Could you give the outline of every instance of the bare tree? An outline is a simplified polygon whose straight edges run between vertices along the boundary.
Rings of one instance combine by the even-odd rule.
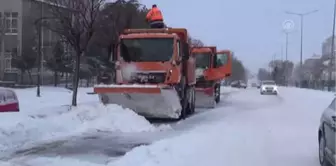
[[[319,59],[315,61],[313,65],[313,68],[309,70],[311,70],[311,73],[313,77],[314,81],[317,81],[321,79],[321,76],[323,72],[323,70],[327,69],[326,68],[323,63],[323,60],[321,59]]]
[[[188,41],[192,47],[200,47],[204,46],[204,44],[201,40],[190,37],[188,37]]]
[[[105,0],[49,0],[50,4],[47,8],[50,8],[50,17],[45,17],[42,22],[45,27],[58,34],[62,38],[66,40],[72,47],[75,53],[74,60],[74,66],[73,87],[72,105],[77,107],[77,96],[79,77],[80,65],[81,57],[86,54],[87,48],[96,30],[96,22],[100,12],[100,10]]]
[[[263,68],[259,68],[257,76],[258,78],[258,80],[262,81],[263,80],[267,80],[271,79],[271,73],[266,70],[268,69]]]
[[[108,56],[108,60],[112,54],[116,54],[116,44],[117,46],[119,36],[123,31],[125,29],[133,27],[140,28],[132,25],[138,18],[137,17],[140,13],[138,9],[140,5],[136,0],[124,1],[126,0],[118,0],[114,2],[105,5],[101,12],[99,19],[99,31],[94,37],[97,39],[95,40],[98,44],[106,49]],[[143,22],[145,22],[144,20],[143,18]]]

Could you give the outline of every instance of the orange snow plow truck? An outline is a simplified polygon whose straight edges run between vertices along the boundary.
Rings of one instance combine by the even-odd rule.
[[[195,71],[195,59],[190,54],[187,30],[182,28],[166,28],[162,29],[127,29],[119,36],[120,41],[116,58],[116,84],[99,84],[94,87],[94,92],[98,94],[101,102],[105,104],[118,104],[124,107],[134,110],[135,112],[148,118],[183,119],[188,115],[194,113],[195,109],[195,86],[196,82]]]
[[[216,47],[194,47],[191,49],[191,53],[196,59],[196,107],[207,107],[214,108],[220,100],[220,95],[221,81],[227,77],[231,76],[231,68],[232,52],[228,50],[217,51]]]

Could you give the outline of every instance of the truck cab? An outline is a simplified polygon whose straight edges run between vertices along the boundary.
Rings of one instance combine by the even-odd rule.
[[[119,42],[115,59],[116,77],[116,85],[111,86],[95,86],[94,91],[99,94],[103,103],[111,103],[118,104],[131,109],[144,116],[150,118],[168,118],[179,119],[184,118],[188,115],[193,113],[195,109],[195,86],[196,82],[195,71],[195,58],[190,53],[187,30],[183,28],[165,28],[161,29],[127,29],[119,36]]]
[[[209,46],[207,47],[193,47],[191,52],[194,57],[195,55],[196,63],[196,97],[196,106],[204,107],[215,107],[216,103],[220,102],[220,94],[221,80],[231,75],[231,60],[232,52],[228,50],[217,51],[217,48],[213,46]]]

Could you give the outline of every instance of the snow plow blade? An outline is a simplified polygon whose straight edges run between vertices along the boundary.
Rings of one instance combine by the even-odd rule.
[[[128,108],[141,115],[148,118],[161,118],[178,119],[180,116],[182,108],[181,107],[178,95],[174,88],[167,86],[162,86],[152,85],[154,86],[144,85],[135,86],[133,85],[111,85],[107,86],[98,86],[94,87],[94,92],[98,94],[100,101],[104,104],[117,104],[123,107]]]
[[[199,108],[214,108],[216,105],[216,103],[214,99],[215,97],[212,86],[211,88],[196,88],[196,97],[195,106]]]

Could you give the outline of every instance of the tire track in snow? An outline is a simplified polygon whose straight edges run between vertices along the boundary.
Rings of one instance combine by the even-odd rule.
[[[45,156],[49,157],[64,156],[73,156],[88,155],[88,154],[105,156],[107,159],[112,157],[113,158],[123,156],[125,153],[138,146],[150,144],[151,140],[149,140],[145,137],[139,137],[145,133],[129,134],[120,134],[96,132],[97,133],[93,133],[80,136],[76,136],[60,140],[56,140],[52,141],[31,146],[27,148],[21,149],[17,149],[9,153],[9,155],[4,155],[0,157],[0,160],[6,161],[18,158],[29,158],[39,156],[37,157]]]

